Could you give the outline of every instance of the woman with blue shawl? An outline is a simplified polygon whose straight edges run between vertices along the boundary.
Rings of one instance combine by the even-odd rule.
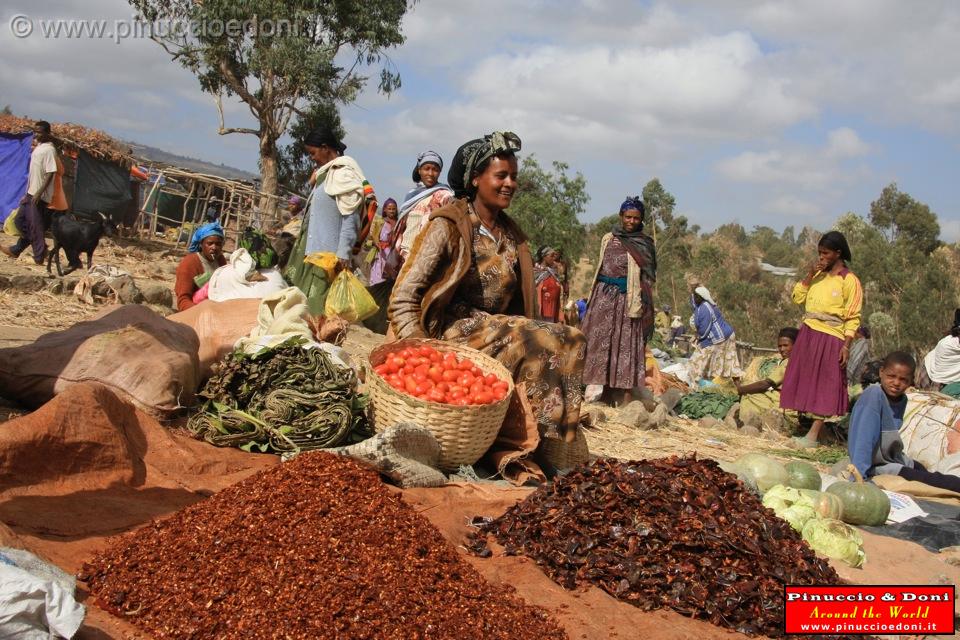
[[[625,404],[633,400],[633,391],[645,387],[645,346],[654,328],[652,288],[656,278],[656,254],[653,240],[643,232],[645,207],[639,197],[628,198],[620,205],[620,222],[602,238],[599,262],[593,281],[593,287],[582,326],[587,342],[583,380],[586,385],[602,385],[607,393],[615,391],[620,397],[610,399]]]
[[[177,268],[174,291],[178,310],[183,311],[194,306],[193,296],[210,278],[216,269],[227,264],[223,255],[224,231],[219,222],[212,222],[198,227],[193,235],[188,249],[189,253],[183,258]]]

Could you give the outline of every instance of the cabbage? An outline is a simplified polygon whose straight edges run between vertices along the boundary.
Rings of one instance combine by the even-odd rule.
[[[777,514],[780,517],[788,522],[797,532],[801,532],[806,523],[811,519],[818,517],[812,505],[797,503]]]
[[[799,532],[808,520],[817,516],[815,503],[809,495],[805,495],[798,489],[782,485],[775,485],[769,489],[763,498],[762,503],[765,507],[772,509],[776,515],[790,523],[793,528]]]
[[[829,558],[840,560],[853,567],[858,568],[862,566],[865,559],[865,554],[863,550],[863,540],[859,532],[854,528],[838,520],[814,518],[807,521],[802,530],[802,537],[814,551]]]

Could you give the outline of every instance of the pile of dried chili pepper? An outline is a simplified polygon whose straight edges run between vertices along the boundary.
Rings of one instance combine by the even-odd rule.
[[[568,636],[543,609],[528,605],[506,587],[492,586],[446,541],[435,527],[382,483],[376,472],[351,459],[314,451],[255,475],[169,517],[115,540],[110,548],[83,567],[80,578],[86,581],[96,604],[147,631],[155,638],[231,639],[344,638],[411,639],[420,638],[509,639],[527,637],[557,640]]]
[[[467,546],[477,555],[489,555],[488,535],[510,555],[524,555],[534,560],[554,581],[568,589],[596,585],[615,597],[646,610],[668,607],[680,613],[750,634],[783,636],[784,584],[841,584],[838,574],[823,560],[818,558],[789,524],[774,515],[732,475],[721,470],[713,460],[698,460],[695,456],[638,461],[598,460],[542,487],[495,519],[475,518],[478,531],[471,534]]]

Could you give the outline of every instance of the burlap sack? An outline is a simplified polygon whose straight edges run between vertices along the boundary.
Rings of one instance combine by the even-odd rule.
[[[144,306],[126,305],[110,309],[92,320],[78,323],[63,331],[46,334],[30,345],[0,350],[0,395],[31,408],[37,408],[65,389],[77,383],[96,382],[104,385],[146,412],[163,419],[181,407],[194,404],[199,381],[198,338],[192,329],[166,319]]]
[[[206,380],[212,373],[212,366],[232,351],[236,342],[247,335],[258,326],[258,313],[261,299],[237,299],[221,302],[205,301],[185,311],[170,315],[168,319],[191,327],[195,332],[199,340],[199,353],[200,380]]]

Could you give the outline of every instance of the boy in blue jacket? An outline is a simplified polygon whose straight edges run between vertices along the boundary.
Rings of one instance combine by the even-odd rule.
[[[899,433],[907,403],[906,390],[912,385],[916,366],[914,358],[908,353],[897,351],[889,354],[883,361],[880,371],[880,383],[868,386],[856,402],[851,417],[848,442],[848,452],[852,462],[864,477],[884,474],[897,475],[906,479],[953,491],[960,492],[960,477],[928,470],[920,463],[906,456]]]

